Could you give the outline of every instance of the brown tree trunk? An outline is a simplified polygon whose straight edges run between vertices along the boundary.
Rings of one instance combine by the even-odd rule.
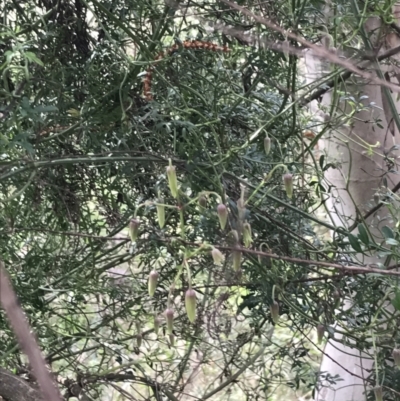
[[[33,388],[28,382],[21,378],[4,369],[0,368],[0,396],[7,401],[44,401],[39,391]]]

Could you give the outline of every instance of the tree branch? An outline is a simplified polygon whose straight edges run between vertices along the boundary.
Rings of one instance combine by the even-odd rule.
[[[279,26],[268,19],[256,15],[248,9],[228,0],[220,0],[232,8],[253,19],[257,22],[275,31],[280,33],[284,36],[298,42],[306,48],[313,50],[314,56],[327,61],[333,64],[335,64],[347,70],[348,73],[354,73],[363,78],[382,86],[390,89],[395,92],[400,93],[400,86],[392,84],[382,79],[377,78],[374,75],[355,65],[346,59],[340,58],[336,52],[314,44],[306,40],[302,37]],[[221,24],[217,24],[209,23],[215,29],[233,36],[238,36],[249,43],[255,41],[259,43],[265,42],[264,38],[257,38],[254,36],[243,35],[239,30],[225,26]],[[276,50],[289,52],[288,53],[297,55],[300,49],[286,44],[279,44],[273,46]],[[267,46],[271,46],[269,43]]]
[[[33,388],[28,382],[21,378],[4,369],[0,368],[0,396],[9,401],[43,401],[40,391]]]
[[[0,302],[10,322],[12,328],[17,338],[21,350],[27,355],[35,377],[38,381],[43,399],[47,401],[61,401],[62,399],[57,387],[53,380],[47,367],[38,345],[32,333],[27,320],[19,304],[6,270],[2,261],[0,261]]]

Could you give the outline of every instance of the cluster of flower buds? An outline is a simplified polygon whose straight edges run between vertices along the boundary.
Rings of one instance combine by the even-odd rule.
[[[239,217],[244,222],[242,228],[243,242],[246,247],[250,247],[252,243],[252,232],[250,224],[245,220],[246,210],[244,199],[244,193],[245,189],[243,186],[241,198],[237,202]],[[189,289],[185,293],[185,307],[189,321],[193,323],[196,319],[196,293],[189,285]],[[233,240],[234,246],[238,248],[233,251],[233,270],[240,271],[242,260],[242,252],[240,249],[238,232],[233,230],[229,233]],[[166,169],[169,187],[171,193],[174,198],[178,198],[178,184],[176,172],[176,167],[170,163]],[[174,311],[169,306],[164,312],[167,330],[172,345],[174,342],[173,328],[174,316]],[[225,231],[228,221],[228,210],[225,204],[221,203],[217,207],[217,213],[221,229]],[[163,198],[159,197],[156,202],[157,214],[158,222],[161,229],[165,224],[165,207]],[[148,284],[148,291],[150,296],[154,296],[157,286],[159,274],[156,270],[152,270],[149,275]],[[211,251],[211,255],[215,264],[220,266],[224,261],[225,257],[219,249],[213,247]],[[138,220],[132,219],[129,226],[130,235],[133,242],[138,238],[139,224]],[[271,315],[276,323],[279,318],[279,305],[275,300],[271,306]],[[207,205],[207,199],[205,193],[200,193],[198,200],[200,207],[205,208]],[[158,335],[161,322],[159,318],[155,315],[154,320],[154,331]],[[267,136],[264,142],[266,154],[270,153],[271,141]],[[140,342],[139,337],[137,337],[138,343]]]

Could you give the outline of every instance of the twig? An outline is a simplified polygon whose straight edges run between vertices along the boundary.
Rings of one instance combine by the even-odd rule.
[[[362,218],[362,219],[357,218],[353,225],[349,228],[349,232],[353,231],[361,220],[365,220],[378,210],[385,204],[381,202],[380,203],[369,210]],[[395,193],[400,190],[400,181],[399,183],[395,185],[391,191],[391,192]]]
[[[159,392],[163,392],[171,401],[179,401],[171,392],[166,389],[166,386],[161,384],[156,381],[126,373],[110,373],[103,375],[89,375],[85,376],[85,382],[92,383],[100,381],[104,382],[119,381],[137,381],[141,383],[145,384],[151,388],[155,394],[159,394]]]
[[[384,80],[380,79],[356,66],[350,62],[341,58],[334,52],[317,45],[313,44],[292,32],[286,30],[267,19],[256,15],[248,9],[228,0],[220,0],[231,7],[252,18],[257,22],[275,31],[280,33],[284,36],[298,42],[307,48],[313,50],[313,56],[323,59],[340,66],[358,75],[363,78],[390,89],[396,92],[400,92],[400,86],[392,84]],[[281,44],[281,51],[283,51],[283,47],[290,53],[297,53],[298,49],[288,45],[282,46]],[[217,29],[223,31],[224,27],[218,26]],[[264,40],[260,38],[257,42],[261,42]]]
[[[15,232],[24,231],[30,231],[42,233],[48,233],[58,235],[74,236],[77,237],[88,238],[105,241],[118,241],[127,242],[131,240],[127,237],[118,237],[100,236],[75,232],[54,230],[41,228],[31,228],[13,228],[12,230],[4,232],[4,234],[11,235]]]
[[[359,274],[372,274],[370,273],[392,276],[400,276],[400,272],[396,272],[363,266],[345,266],[337,263],[327,262],[297,258],[269,253],[241,247],[232,247],[215,245],[215,248],[225,251],[233,252],[234,251],[239,251],[248,254],[256,255],[273,259],[286,261],[297,264],[303,264],[311,266],[318,266],[330,269],[336,269],[347,272]],[[191,246],[200,247],[204,245],[202,244],[185,241],[178,238],[172,239],[157,239],[163,242],[178,241]]]
[[[44,401],[61,401],[62,399],[57,387],[53,380],[47,367],[38,345],[32,333],[27,320],[19,304],[5,268],[4,263],[0,260],[0,302],[9,320],[13,330],[17,338],[21,350],[27,355],[34,374],[39,384]]]
[[[228,385],[235,380],[248,368],[253,365],[260,356],[264,353],[265,347],[266,346],[262,346],[256,355],[255,355],[244,364],[236,373],[232,375],[224,382],[213,390],[206,394],[201,398],[201,401],[203,401],[211,397],[219,392]]]
[[[336,79],[333,79],[324,84],[324,87],[319,89],[314,92],[309,96],[302,99],[299,101],[300,106],[304,106],[314,100],[318,99],[331,89],[333,88],[336,83]],[[400,45],[394,48],[389,50],[377,57],[373,57],[379,61],[382,61],[393,56],[394,55],[400,53]],[[340,74],[338,80],[341,81],[345,81],[350,78],[354,73],[350,71],[345,71]],[[373,56],[364,56],[363,58],[366,60],[370,60]],[[363,69],[367,66],[359,66],[360,69]]]

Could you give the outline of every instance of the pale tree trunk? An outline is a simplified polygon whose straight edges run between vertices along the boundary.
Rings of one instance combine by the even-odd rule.
[[[374,106],[356,114],[349,124],[335,127],[335,120],[343,111],[350,112],[350,107],[345,100],[340,103],[338,111],[331,118],[333,128],[323,139],[323,147],[329,161],[339,162],[338,169],[329,168],[324,176],[334,187],[330,196],[328,207],[335,226],[351,227],[356,217],[356,209],[363,214],[374,205],[374,196],[383,185],[382,176],[387,170],[382,154],[400,140],[399,131],[392,120],[389,104],[383,89],[375,84],[369,84],[358,79],[359,84],[346,87],[348,96],[353,96],[356,100],[363,96],[368,96],[361,101],[365,105],[375,102]],[[373,367],[373,352],[361,353],[354,348],[342,345],[338,340],[342,338],[336,334],[334,340],[330,340],[325,347],[320,372],[328,372],[331,376],[339,375],[342,380],[334,384],[324,381],[324,387],[320,388],[316,395],[316,401],[366,401],[366,394],[371,388],[364,379],[368,377]],[[380,243],[383,238],[379,228],[383,225],[390,225],[387,209],[383,207],[366,220],[372,234]],[[326,67],[307,51],[305,58],[307,81],[311,82],[326,72],[321,70]],[[398,45],[400,41],[396,36],[385,37],[382,51]],[[327,119],[326,110],[322,113],[318,104],[314,102],[310,108],[312,113],[322,121]],[[382,263],[376,255],[360,256],[358,260],[365,264]],[[366,22],[365,30],[371,33],[379,24],[379,20],[372,19]],[[372,155],[368,155],[362,141],[372,145],[380,141],[380,146],[376,147]],[[395,175],[386,175],[389,189],[393,187],[400,179]],[[331,96],[328,92],[324,97],[322,104],[330,109]],[[393,72],[394,66],[381,66],[382,72]],[[392,97],[398,110],[400,110],[400,103],[396,100],[397,94],[393,94]],[[346,299],[343,307],[348,308],[351,304],[351,299]],[[379,117],[382,129],[372,122]],[[352,234],[358,234],[355,229]]]

